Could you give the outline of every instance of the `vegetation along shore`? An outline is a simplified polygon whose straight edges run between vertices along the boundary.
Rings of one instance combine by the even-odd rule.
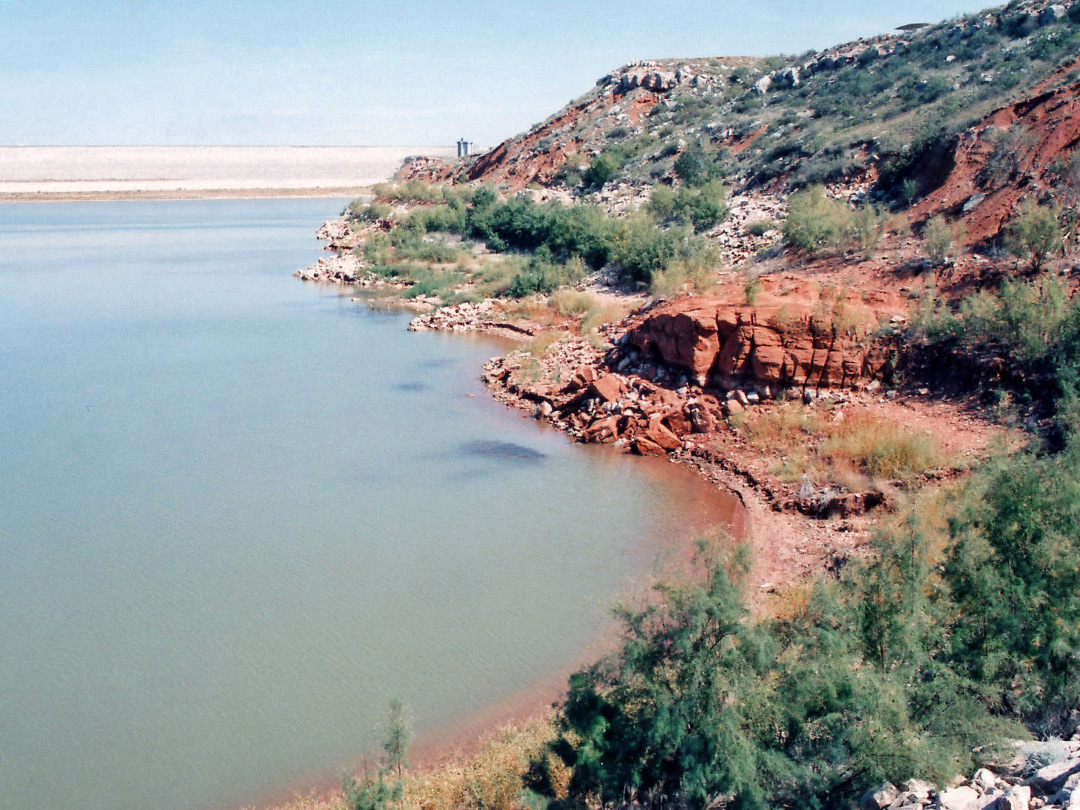
[[[574,675],[551,713],[493,734],[475,754],[411,773],[391,734],[383,768],[347,778],[342,794],[294,801],[292,808],[558,808],[616,806],[711,808],[1023,808],[1080,806],[1080,535],[1080,270],[1076,242],[1080,208],[1080,4],[1020,1],[973,15],[792,57],[661,60],[628,64],[541,124],[481,155],[458,160],[415,159],[319,231],[331,254],[298,277],[352,286],[363,302],[415,308],[411,329],[477,330],[515,337],[521,346],[482,370],[494,396],[583,441],[680,462],[738,495],[747,510],[745,543],[703,542],[694,574],[658,584],[650,596],[619,610],[623,631],[611,654]]]

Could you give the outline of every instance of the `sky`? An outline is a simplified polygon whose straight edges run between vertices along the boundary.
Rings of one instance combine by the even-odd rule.
[[[908,22],[935,22],[985,7],[979,0],[693,0],[453,0],[91,0],[0,0],[0,145],[449,145],[461,137],[489,147],[545,118],[588,89],[605,73],[639,58],[796,54],[891,30]]]

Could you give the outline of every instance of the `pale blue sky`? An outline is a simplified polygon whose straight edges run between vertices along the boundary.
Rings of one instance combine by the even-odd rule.
[[[604,73],[634,59],[692,56],[795,54],[882,32],[908,22],[934,22],[984,7],[980,0],[791,0],[721,1],[565,0],[409,0],[378,2],[359,0],[155,0],[0,0],[0,144],[219,144],[408,145],[451,144],[459,135],[490,146],[542,119],[588,89]]]

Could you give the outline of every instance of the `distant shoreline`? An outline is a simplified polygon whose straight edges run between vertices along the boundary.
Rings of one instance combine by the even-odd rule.
[[[347,187],[283,188],[201,189],[106,191],[70,191],[64,192],[42,191],[0,192],[0,204],[65,202],[149,201],[278,198],[321,198],[354,197],[373,194],[371,186],[353,186]]]
[[[449,157],[454,150],[450,146],[407,147],[276,147],[256,146],[234,147],[211,146],[201,147],[31,147],[0,146],[0,203],[139,200],[235,199],[271,197],[354,197],[367,192],[372,185],[388,179],[409,157]]]

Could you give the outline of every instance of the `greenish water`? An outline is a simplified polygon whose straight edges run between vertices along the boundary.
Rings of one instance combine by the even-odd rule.
[[[420,733],[442,730],[570,665],[603,633],[607,606],[647,575],[660,537],[682,533],[686,495],[655,467],[581,448],[492,402],[476,380],[481,362],[499,349],[483,340],[405,331],[407,316],[372,313],[335,291],[304,285],[289,274],[319,257],[312,230],[343,205],[339,199],[0,206],[0,808],[195,810],[248,803],[352,763],[372,745],[390,695],[404,699]]]

